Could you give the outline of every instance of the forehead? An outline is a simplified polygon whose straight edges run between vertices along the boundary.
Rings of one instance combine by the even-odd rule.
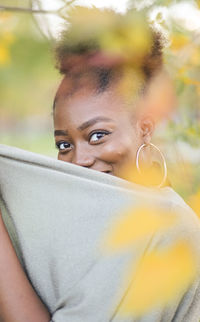
[[[77,88],[73,88],[73,81],[66,78],[62,82],[58,90],[56,97],[56,101],[54,115],[54,121],[60,122],[65,120],[77,120],[86,121],[90,117],[95,117],[101,115],[105,115],[114,119],[127,115],[128,111],[123,99],[118,93],[116,88],[113,84],[109,89],[99,93],[95,90],[94,85],[89,81],[88,83],[86,79],[83,86]]]

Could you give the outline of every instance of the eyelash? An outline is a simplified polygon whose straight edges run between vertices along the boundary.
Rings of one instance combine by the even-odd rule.
[[[63,153],[61,149],[60,151],[60,145],[62,144],[66,144],[70,145],[71,144],[65,141],[59,141],[58,143],[57,141],[55,145],[56,147],[59,151],[62,155],[63,154],[67,152],[69,151],[63,151]],[[68,149],[67,147],[66,149]]]
[[[96,130],[94,131],[91,133],[90,132],[89,139],[89,143],[91,139],[94,134],[100,134],[98,133],[104,134],[103,138],[106,134],[107,135],[111,134],[111,132],[103,130],[97,130],[99,131]],[[100,139],[95,142],[97,142],[101,140],[101,137]]]
[[[103,130],[98,130],[100,131],[92,131],[94,132],[90,133],[89,138],[89,143],[91,139],[94,134],[98,134],[100,133],[105,135],[102,138],[106,135],[112,134],[111,133],[111,132]],[[59,151],[61,154],[65,154],[65,153],[69,152],[69,150],[67,151],[60,152],[63,150],[60,150],[60,146],[61,144],[65,144],[72,145],[66,141],[63,140],[63,141],[56,142],[55,147],[56,145],[56,147]],[[97,142],[101,140],[101,137],[100,139],[95,142]],[[67,149],[70,147],[66,148]]]

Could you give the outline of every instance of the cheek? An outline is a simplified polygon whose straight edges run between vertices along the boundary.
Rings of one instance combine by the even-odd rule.
[[[64,160],[64,156],[63,156],[58,153],[57,158],[59,160],[65,161]]]
[[[57,158],[57,159],[62,161],[66,161],[66,160],[65,156],[58,153]]]
[[[135,157],[136,151],[136,142],[133,140],[129,138],[124,138],[122,139],[114,139],[106,143],[102,148],[99,157],[104,161],[112,163],[120,163],[124,160],[131,159]]]
[[[63,161],[72,163],[70,162],[72,162],[72,158],[71,153],[63,154],[58,153],[57,158],[57,159]]]

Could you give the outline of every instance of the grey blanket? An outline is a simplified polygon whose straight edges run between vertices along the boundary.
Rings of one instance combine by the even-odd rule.
[[[125,317],[120,314],[120,305],[128,290],[129,284],[122,281],[127,268],[135,263],[146,253],[154,247],[165,247],[177,239],[184,239],[191,243],[198,258],[200,258],[200,228],[199,219],[178,195],[169,187],[158,189],[146,188],[109,175],[15,148],[1,145],[0,150],[0,205],[5,223],[19,259],[34,288],[48,308],[52,315],[52,322],[106,322],[110,321],[119,322],[167,322],[172,321],[199,322],[200,316],[200,279],[198,275],[182,296],[166,305],[157,305],[138,317],[133,312]],[[151,234],[132,246],[110,255],[102,253],[100,245],[103,236],[127,207],[136,207],[141,204],[146,205],[156,204],[163,208],[176,213],[179,219],[177,224],[162,233]]]

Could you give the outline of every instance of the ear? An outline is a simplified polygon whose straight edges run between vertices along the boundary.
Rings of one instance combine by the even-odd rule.
[[[149,115],[150,116],[141,116],[138,121],[139,133],[140,133],[141,141],[146,144],[150,143],[151,141],[152,136],[155,128],[155,122],[153,118]]]

